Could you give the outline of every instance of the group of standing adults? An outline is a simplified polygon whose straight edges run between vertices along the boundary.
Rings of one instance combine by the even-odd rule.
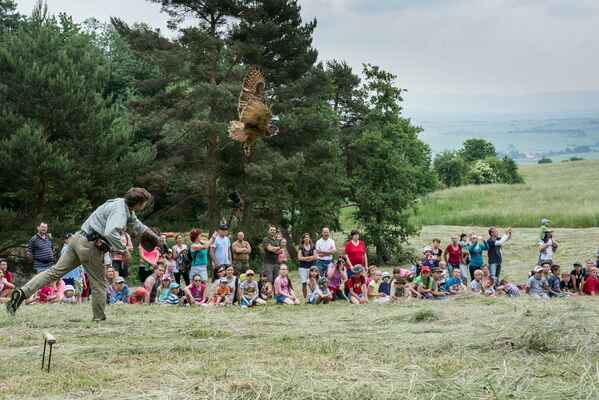
[[[229,230],[227,225],[222,223],[210,238],[206,237],[200,229],[196,228],[189,233],[190,245],[185,244],[184,235],[178,234],[175,239],[175,244],[172,249],[172,256],[175,266],[173,270],[177,280],[180,275],[188,285],[194,275],[199,275],[203,281],[207,281],[209,273],[208,266],[212,265],[212,277],[216,276],[216,271],[223,267],[233,266],[237,274],[243,274],[250,266],[251,256],[254,250],[250,244],[245,238],[244,232],[238,232],[235,236],[235,240],[231,242],[229,238]],[[324,277],[329,266],[333,261],[337,251],[336,243],[332,237],[329,228],[325,226],[319,239],[315,243],[308,232],[303,234],[297,250],[297,257],[299,264],[299,274],[303,284],[307,282],[309,269],[313,266],[317,266]],[[275,225],[268,226],[267,236],[261,241],[262,265],[262,271],[272,283],[278,275],[280,266],[289,260],[287,241]],[[351,238],[347,243],[343,254],[347,262],[351,266],[358,264],[368,267],[368,262],[365,243],[360,240],[358,231],[352,231]],[[190,263],[189,268],[185,267],[186,262]]]

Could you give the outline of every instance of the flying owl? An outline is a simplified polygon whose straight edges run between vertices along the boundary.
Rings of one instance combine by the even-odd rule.
[[[250,158],[252,146],[258,138],[276,135],[277,131],[272,124],[272,115],[270,107],[266,104],[265,97],[265,78],[261,69],[256,66],[251,66],[248,71],[245,77],[240,94],[238,110],[239,114],[239,120],[230,122],[228,132],[231,139],[242,143],[246,158]]]

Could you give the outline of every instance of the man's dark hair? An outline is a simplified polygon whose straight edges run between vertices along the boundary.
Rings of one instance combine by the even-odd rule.
[[[126,202],[128,207],[132,207],[145,202],[149,201],[152,197],[150,193],[146,189],[142,188],[131,188],[125,193],[124,198]]]
[[[1,258],[0,259],[0,263],[4,262],[8,263],[7,259]]]

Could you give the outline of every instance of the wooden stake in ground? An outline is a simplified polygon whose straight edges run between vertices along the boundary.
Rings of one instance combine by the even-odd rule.
[[[51,363],[53,345],[57,342],[56,341],[55,337],[51,334],[45,331],[44,336],[44,342],[42,358],[42,364],[41,369],[44,370],[45,364],[46,347],[49,346],[49,351],[47,367],[47,372],[50,373]]]

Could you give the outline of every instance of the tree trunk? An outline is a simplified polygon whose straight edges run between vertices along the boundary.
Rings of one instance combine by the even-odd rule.
[[[45,198],[46,188],[47,184],[45,180],[41,179],[39,185],[36,195],[35,204],[35,214],[36,220],[39,220],[42,216],[45,202]]]
[[[208,188],[208,213],[209,231],[212,232],[216,227],[219,222],[219,211],[217,193],[217,182],[218,178],[217,159],[218,133],[215,132],[210,134],[207,151],[207,163],[209,167]]]
[[[208,185],[208,211],[209,233],[216,229],[219,222],[220,211],[218,205],[217,191],[218,171],[217,149],[219,141],[219,137],[218,132],[214,131],[209,134],[207,149],[207,165],[209,170]],[[212,53],[212,58],[211,67],[208,72],[208,78],[211,85],[215,87],[217,86],[216,72],[217,66],[217,54]],[[211,22],[211,34],[216,37],[216,18],[212,15]],[[212,111],[214,111],[215,105],[213,99]]]

